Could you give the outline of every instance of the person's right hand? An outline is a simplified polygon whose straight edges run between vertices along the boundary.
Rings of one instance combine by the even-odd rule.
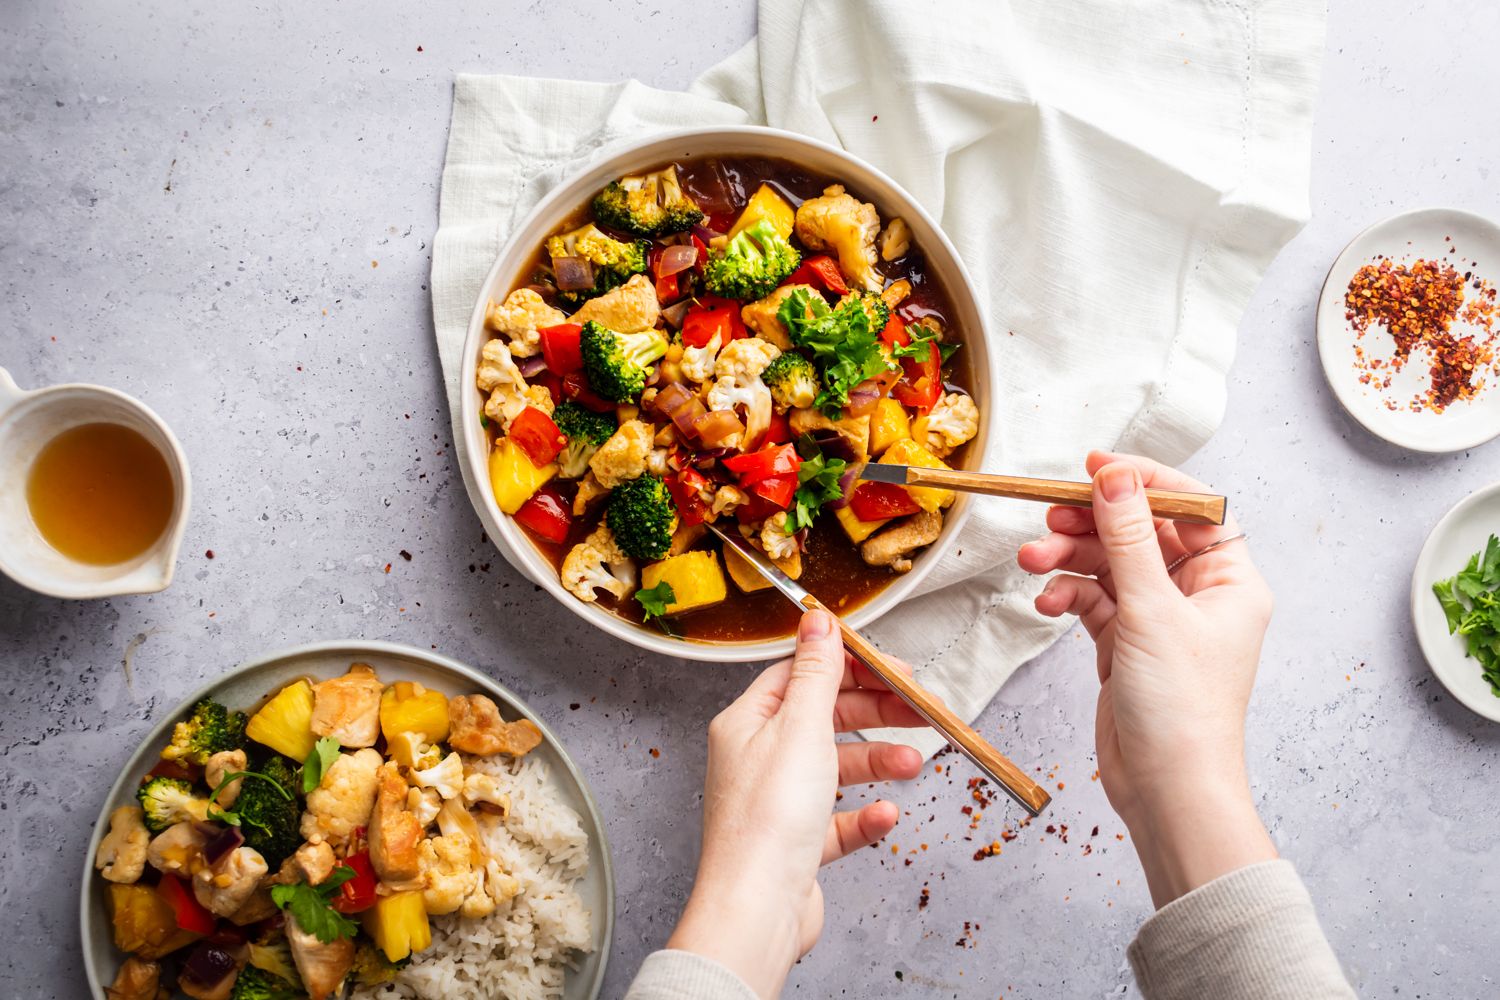
[[[1056,507],[1047,514],[1048,535],[1019,549],[1018,562],[1029,573],[1044,574],[1059,570],[1035,601],[1045,615],[1077,614],[1096,643],[1100,691],[1095,725],[1100,775],[1111,803],[1130,829],[1158,907],[1228,871],[1277,856],[1250,801],[1244,762],[1244,719],[1273,600],[1243,541],[1234,541],[1189,560],[1169,576],[1166,567],[1172,560],[1239,532],[1232,519],[1220,527],[1152,520],[1142,487],[1205,492],[1203,484],[1148,459],[1095,452],[1086,461],[1094,486],[1093,509]]]

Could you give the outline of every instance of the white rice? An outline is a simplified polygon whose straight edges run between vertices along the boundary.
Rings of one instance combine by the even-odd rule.
[[[514,774],[507,758],[464,757],[464,768],[491,773],[511,798],[512,809],[505,821],[489,815],[478,816],[487,851],[521,884],[519,895],[485,919],[464,919],[456,914],[432,918],[433,944],[416,955],[393,983],[356,988],[353,1000],[392,998],[511,1000],[551,1000],[562,997],[565,974],[575,955],[592,951],[591,914],[573,886],[588,868],[588,839],[578,815],[560,800],[544,763],[532,756],[524,757]]]

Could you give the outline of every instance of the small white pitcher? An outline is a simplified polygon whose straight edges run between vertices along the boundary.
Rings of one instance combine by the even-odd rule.
[[[190,479],[186,457],[174,434],[150,408],[132,397],[111,388],[85,384],[65,384],[23,392],[6,371],[0,367],[0,570],[18,583],[34,591],[61,598],[86,599],[159,592],[170,584],[186,524],[190,501]],[[161,453],[171,472],[175,497],[174,508],[165,531],[152,547],[134,559],[114,565],[91,565],[71,560],[52,547],[40,534],[30,513],[26,492],[29,471],[42,448],[60,433],[78,425],[97,422],[117,424],[139,432]]]

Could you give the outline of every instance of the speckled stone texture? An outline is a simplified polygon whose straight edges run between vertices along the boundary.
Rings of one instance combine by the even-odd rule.
[[[453,464],[425,286],[454,72],[489,71],[684,84],[754,32],[749,0],[422,4],[143,4],[96,0],[13,0],[0,6],[0,357],[23,387],[68,380],[107,382],[147,400],[178,431],[193,464],[195,501],[177,581],[164,595],[79,604],[37,597],[0,580],[0,992],[9,997],[84,997],[75,915],[81,853],[103,794],[134,741],[189,689],[254,653],[312,640],[364,636],[433,647],[500,676],[553,723],[592,781],[607,816],[619,875],[618,931],[605,995],[619,997],[642,957],[663,942],[691,882],[705,723],[752,672],[648,657],[578,629],[576,619],[515,575],[483,540]],[[1363,996],[1495,996],[1494,919],[1500,907],[1499,727],[1469,715],[1430,677],[1408,627],[1408,571],[1428,527],[1451,503],[1500,475],[1500,445],[1442,458],[1408,455],[1372,439],[1345,418],[1324,388],[1313,342],[1314,302],[1328,262],[1358,228],[1396,210],[1437,202],[1495,214],[1500,135],[1485,117],[1500,84],[1495,6],[1333,0],[1315,146],[1314,220],[1275,264],[1245,317],[1225,426],[1188,468],[1230,493],[1280,601],[1249,726],[1255,793],[1277,843],[1305,874],[1335,946]],[[892,795],[909,810],[891,841],[827,871],[828,930],[788,985],[789,996],[1032,997],[1135,995],[1123,950],[1150,904],[1129,843],[1092,776],[1093,651],[1077,632],[1018,673],[979,725],[1055,787],[1053,810],[982,863],[972,856],[1017,817],[997,802],[970,831],[966,766],[950,757]]]

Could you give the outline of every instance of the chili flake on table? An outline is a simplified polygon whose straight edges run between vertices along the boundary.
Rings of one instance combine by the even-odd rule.
[[[1390,387],[1395,373],[1402,370],[1416,348],[1430,359],[1430,382],[1425,391],[1414,396],[1407,406],[1413,411],[1441,413],[1455,401],[1472,399],[1485,388],[1484,372],[1495,362],[1495,329],[1496,290],[1489,281],[1476,277],[1472,269],[1462,274],[1449,262],[1423,259],[1401,264],[1383,256],[1358,269],[1345,292],[1346,317],[1361,340],[1373,323],[1387,329],[1395,343],[1395,354],[1389,358],[1373,357],[1358,343],[1354,349],[1361,382],[1382,391]],[[1457,320],[1472,332],[1457,332],[1452,327]],[[1470,285],[1477,294],[1465,301],[1465,285]],[[1390,410],[1398,409],[1396,400],[1385,401]]]

